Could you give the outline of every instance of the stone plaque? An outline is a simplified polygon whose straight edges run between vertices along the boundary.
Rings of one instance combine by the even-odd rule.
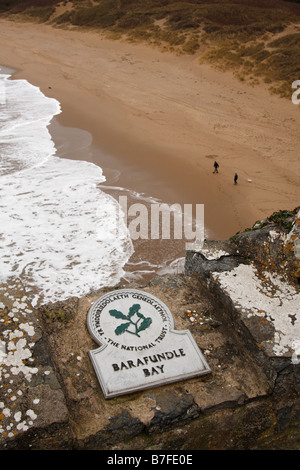
[[[134,289],[122,289],[109,292],[98,299],[89,310],[88,317],[88,328],[95,341],[102,346],[96,350],[88,351],[105,397],[108,398],[205,374],[212,372],[189,331],[174,331],[174,322],[172,314],[166,305],[154,296],[143,291]]]

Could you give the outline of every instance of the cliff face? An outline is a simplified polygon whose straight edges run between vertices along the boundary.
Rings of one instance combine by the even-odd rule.
[[[292,212],[284,211],[274,214],[268,219],[256,223],[253,228],[235,236],[225,242],[206,242],[201,253],[187,253],[185,270],[187,275],[196,272],[206,279],[208,287],[222,302],[231,311],[233,318],[240,320],[249,332],[260,349],[269,358],[285,358],[298,365],[300,352],[300,330],[299,315],[300,299],[299,295],[300,285],[300,212],[298,207]]]
[[[280,213],[256,224],[254,228],[224,241],[207,241],[200,252],[187,252],[184,275],[156,277],[146,286],[136,286],[162,300],[169,308],[174,318],[176,331],[189,329],[211,368],[210,374],[105,400],[88,355],[89,351],[98,348],[87,329],[87,314],[93,302],[105,292],[116,289],[106,289],[80,299],[74,298],[34,310],[20,282],[12,281],[1,287],[1,348],[0,449],[134,449],[169,450],[216,449],[300,449],[300,395],[299,334],[299,231],[300,209],[290,213]]]

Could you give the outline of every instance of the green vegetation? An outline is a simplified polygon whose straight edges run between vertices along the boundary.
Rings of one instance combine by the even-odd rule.
[[[0,0],[0,13],[5,16],[16,17],[23,20],[38,21],[47,21],[58,27],[94,29],[103,31],[111,38],[126,38],[132,41],[146,41],[151,44],[178,53],[199,54],[200,61],[212,64],[223,69],[232,69],[240,80],[247,80],[254,85],[260,81],[270,84],[270,90],[283,96],[291,97],[291,85],[294,80],[300,79],[300,5],[298,0],[180,0],[75,0],[71,2],[54,0]],[[65,7],[65,11],[55,14],[55,8],[58,4]]]
[[[288,231],[288,232],[292,229],[293,225],[293,220],[294,222],[295,217],[299,210],[299,206],[293,211],[281,210],[277,212],[275,212],[269,217],[269,221],[274,223],[278,225],[279,227]]]
[[[267,225],[272,224],[276,224],[280,228],[288,232],[292,229],[295,218],[300,210],[300,205],[291,211],[287,210],[281,210],[273,213],[272,215],[265,219],[260,221],[256,221],[252,228],[249,230],[255,230],[260,229]]]
[[[59,2],[58,0],[0,0],[0,12],[6,12],[10,14],[16,14],[24,12],[29,9],[41,9],[51,7],[55,8]]]
[[[243,233],[261,229],[266,226],[273,224],[277,225],[278,228],[286,232],[290,232],[292,228],[298,213],[300,209],[300,205],[291,211],[287,210],[280,210],[274,213],[270,216],[262,220],[257,220],[251,228],[247,228],[242,232],[238,232],[229,239],[236,244],[238,234]]]
[[[237,77],[241,80],[250,79],[254,83],[261,79],[266,83],[274,84],[270,88],[271,92],[279,94],[280,96],[290,98],[291,94],[291,86],[292,82],[300,77],[300,32],[292,34],[283,35],[277,39],[272,41],[270,37],[253,40],[240,44],[235,41],[228,42],[225,44],[218,45],[206,52],[201,59],[204,63],[206,61],[224,68],[234,70]]]
[[[78,306],[76,298],[71,298],[67,303],[59,301],[53,304],[44,305],[39,308],[39,313],[42,319],[46,321],[46,322],[59,324],[62,326],[66,326],[72,324],[76,316],[77,308]]]
[[[11,15],[15,16],[21,20],[26,21],[31,21],[38,22],[42,23],[48,21],[55,11],[58,2],[55,0],[47,0],[31,1],[27,0],[23,1],[19,0],[0,0],[0,12],[4,16]]]
[[[55,7],[48,6],[50,7],[32,7],[28,8],[24,14],[25,19],[27,18],[26,17],[30,20],[36,21],[42,23],[48,21],[54,12],[55,11]]]
[[[74,316],[72,312],[68,310],[64,310],[63,308],[44,308],[42,312],[45,317],[46,318],[50,321],[53,322],[57,322],[63,324],[67,324],[72,323],[73,319],[73,315]]]

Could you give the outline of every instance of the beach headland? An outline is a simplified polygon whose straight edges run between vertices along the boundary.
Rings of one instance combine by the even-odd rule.
[[[135,190],[168,203],[191,204],[205,204],[205,224],[214,239],[224,239],[251,226],[256,221],[281,208],[292,209],[299,204],[299,109],[290,101],[271,96],[264,86],[252,87],[235,79],[230,72],[221,73],[206,65],[200,65],[196,56],[178,56],[139,44],[103,39],[99,33],[55,29],[48,25],[18,23],[1,20],[2,42],[0,62],[16,70],[13,78],[24,78],[40,88],[46,96],[54,97],[61,103],[62,113],[56,119],[60,125],[89,132],[93,140],[93,152],[75,151],[69,151],[67,157],[93,161],[103,168],[115,168],[120,174],[117,185]],[[220,164],[218,175],[213,174],[214,159]],[[232,184],[235,171],[239,176],[238,185]],[[55,122],[51,128],[55,142]]]

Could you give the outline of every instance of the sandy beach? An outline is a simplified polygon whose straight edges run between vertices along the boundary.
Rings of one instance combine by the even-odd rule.
[[[67,156],[92,161],[103,168],[114,169],[121,172],[118,180],[107,178],[107,184],[113,183],[148,195],[168,203],[205,204],[205,223],[213,238],[223,239],[249,227],[257,220],[263,218],[280,209],[293,209],[299,204],[300,146],[299,121],[299,107],[276,96],[271,96],[264,85],[252,87],[235,79],[230,72],[219,72],[206,65],[199,65],[198,55],[176,56],[144,45],[103,39],[98,33],[60,30],[47,25],[8,22],[0,20],[1,40],[0,64],[16,69],[15,78],[24,78],[40,88],[45,95],[56,98],[61,104],[62,112],[51,127],[54,141],[58,139],[61,126],[90,132],[93,140],[93,152],[76,151],[76,131],[70,130],[69,135],[74,137],[74,146]],[[213,174],[213,164],[216,159],[219,164],[219,174]],[[238,185],[232,184],[235,171],[239,176]]]

